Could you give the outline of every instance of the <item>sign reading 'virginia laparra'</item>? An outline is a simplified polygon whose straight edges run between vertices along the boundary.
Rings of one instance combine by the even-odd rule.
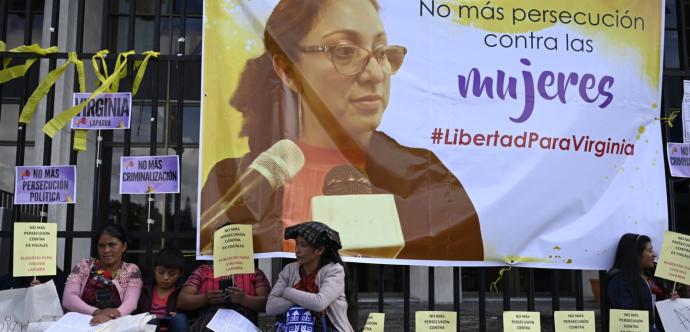
[[[91,130],[108,129],[126,129],[130,128],[131,119],[132,99],[131,92],[121,92],[117,93],[104,93],[100,94],[91,100],[82,111],[71,121],[71,129],[87,129]],[[73,93],[73,104],[77,105],[85,101],[90,97],[91,93]]]

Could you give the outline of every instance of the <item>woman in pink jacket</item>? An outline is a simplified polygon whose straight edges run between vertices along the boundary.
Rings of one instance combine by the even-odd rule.
[[[63,306],[67,311],[76,312],[93,316],[90,324],[97,325],[130,313],[136,309],[142,286],[141,272],[135,264],[123,262],[122,257],[127,248],[127,242],[124,229],[120,225],[113,224],[105,226],[98,234],[97,243],[98,258],[90,258],[81,260],[72,270],[66,282],[63,297]]]

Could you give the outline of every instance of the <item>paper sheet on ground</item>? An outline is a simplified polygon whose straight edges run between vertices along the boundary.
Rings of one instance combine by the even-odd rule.
[[[72,312],[65,315],[46,330],[46,332],[150,332],[155,331],[156,326],[146,324],[155,317],[149,314],[129,315],[92,327],[89,323],[93,316]]]
[[[89,322],[92,318],[92,316],[73,312],[69,312],[62,317],[49,328],[45,332],[93,332],[102,331],[110,322],[95,326],[91,326]]]
[[[206,327],[215,332],[235,332],[258,331],[262,331],[250,321],[236,311],[229,309],[219,309]]]

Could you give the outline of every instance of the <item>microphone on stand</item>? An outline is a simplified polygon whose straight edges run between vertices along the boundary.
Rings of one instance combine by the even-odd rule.
[[[372,185],[369,179],[358,169],[351,165],[345,164],[343,165],[335,166],[324,176],[323,193],[328,196],[335,195],[368,194],[372,194]]]
[[[382,193],[374,187],[368,177],[360,170],[351,165],[346,164],[333,167],[324,177],[323,196],[314,196],[311,201],[312,215],[313,219],[322,222],[339,231],[344,255],[395,258],[404,247],[405,241],[393,194]]]
[[[257,157],[239,177],[237,181],[212,205],[201,214],[200,245],[205,251],[211,242],[219,220],[248,192],[262,185],[270,185],[271,190],[275,191],[293,178],[302,168],[305,162],[304,156],[300,148],[292,140],[284,139],[277,142]]]

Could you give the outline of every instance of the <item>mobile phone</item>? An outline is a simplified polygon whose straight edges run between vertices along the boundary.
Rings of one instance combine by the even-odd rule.
[[[233,287],[234,285],[234,280],[233,278],[229,278],[227,279],[223,279],[219,280],[219,286],[220,290],[225,292],[225,290],[229,287]]]

